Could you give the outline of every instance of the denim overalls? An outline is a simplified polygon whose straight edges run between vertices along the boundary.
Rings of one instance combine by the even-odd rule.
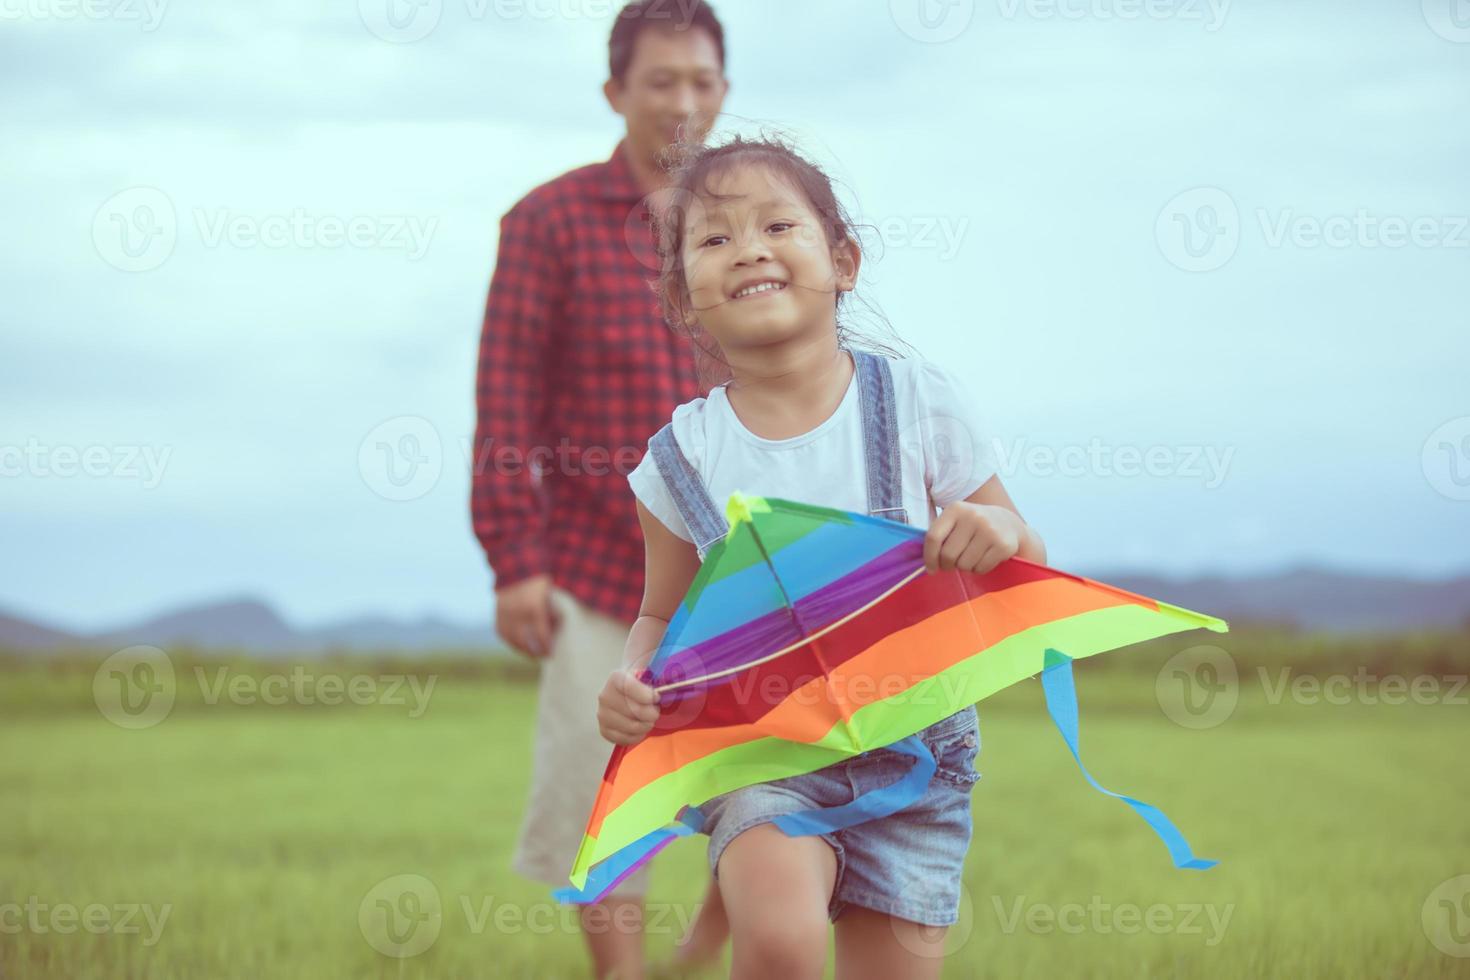
[[[971,834],[969,791],[977,777],[973,766],[978,749],[978,720],[972,705],[917,733],[938,762],[927,793],[906,810],[822,835],[838,857],[838,873],[828,912],[834,920],[849,903],[935,926],[953,924],[958,910],[960,872]],[[704,832],[711,837],[709,858],[712,872],[717,874],[720,855],[736,834],[790,814],[837,807],[906,773],[910,762],[896,752],[879,748],[815,772],[731,791],[701,805]],[[902,502],[901,459],[893,378],[886,357],[853,350],[860,398],[869,515],[909,524]],[[670,422],[656,433],[648,445],[671,497],[691,533],[701,563],[710,548],[727,534],[728,522],[676,442]]]

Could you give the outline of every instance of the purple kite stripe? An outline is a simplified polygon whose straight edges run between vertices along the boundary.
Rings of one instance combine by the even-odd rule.
[[[784,606],[736,628],[671,655],[654,683],[660,684],[675,683],[681,678],[702,676],[740,666],[791,645],[867,604],[912,573],[916,562],[922,562],[923,539],[908,539],[851,572],[796,601],[794,614]],[[675,703],[693,694],[730,681],[732,674],[714,680],[664,692],[661,697],[662,704]]]

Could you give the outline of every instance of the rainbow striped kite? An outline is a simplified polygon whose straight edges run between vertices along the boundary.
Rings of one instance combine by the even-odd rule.
[[[593,902],[669,842],[700,829],[698,804],[736,788],[814,771],[874,748],[892,745],[1022,679],[1041,673],[1049,711],[1080,766],[1071,660],[1199,626],[1223,633],[1223,621],[1013,557],[987,574],[924,571],[922,528],[848,512],[736,493],[728,503],[729,532],[710,550],[642,678],[660,691],[660,718],[643,742],[614,748],[569,879],[575,887],[556,892],[563,901]],[[1216,862],[1195,858],[1181,835],[1158,809],[1121,796],[1156,830],[1179,867],[1206,868]],[[891,792],[884,808],[869,807],[865,818],[895,811],[922,793],[927,777]]]

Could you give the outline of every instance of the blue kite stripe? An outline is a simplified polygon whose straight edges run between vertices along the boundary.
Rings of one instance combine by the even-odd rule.
[[[869,519],[848,523],[829,522],[785,546],[773,555],[780,581],[793,601],[820,589],[894,548],[918,530],[889,521]],[[678,647],[661,645],[647,667],[657,677],[664,663],[673,654],[743,626],[785,606],[780,589],[770,567],[762,561],[704,587],[693,610],[682,603],[664,635],[679,638]],[[750,533],[747,525],[742,533]]]

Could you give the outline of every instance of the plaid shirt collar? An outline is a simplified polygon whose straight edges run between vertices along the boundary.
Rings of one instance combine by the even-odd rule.
[[[604,200],[628,203],[637,202],[645,196],[635,178],[627,156],[628,150],[626,138],[620,140],[612,154],[603,165],[599,195]]]

